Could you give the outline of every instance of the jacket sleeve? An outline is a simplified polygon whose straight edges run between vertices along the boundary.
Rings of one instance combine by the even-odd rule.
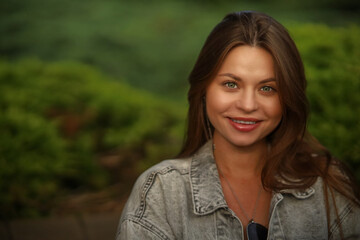
[[[359,206],[355,206],[353,205],[349,210],[348,216],[347,217],[342,225],[345,239],[360,239],[360,208]]]
[[[167,237],[158,235],[155,230],[153,231],[140,223],[134,221],[128,220],[124,220],[119,226],[118,232],[116,238],[116,240],[131,240],[135,239],[154,240],[159,240],[168,239]]]
[[[330,239],[340,239],[353,240],[360,239],[360,209],[359,205],[355,205],[354,203],[348,203],[348,205],[340,212],[339,213],[340,224],[337,222],[333,223],[330,230],[331,234],[330,235]]]
[[[156,182],[157,176],[157,171],[149,169],[138,178],[126,203],[122,213],[118,227],[118,230],[116,240],[146,239],[155,239],[159,240],[170,239],[167,233],[172,231],[168,227],[166,220],[163,216],[165,216],[164,210],[161,204],[163,201],[164,203],[162,191],[157,189],[162,185]],[[164,231],[164,229],[168,229],[168,231]]]

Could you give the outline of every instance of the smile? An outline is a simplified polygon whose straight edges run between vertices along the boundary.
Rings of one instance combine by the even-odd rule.
[[[248,125],[255,124],[258,122],[254,121],[245,121],[233,119],[231,119],[233,122],[241,124],[247,124]]]
[[[246,118],[240,118],[236,119],[232,118],[228,118],[230,123],[232,127],[238,131],[243,132],[250,132],[256,129],[260,125],[262,121],[261,120],[250,118],[252,119]]]

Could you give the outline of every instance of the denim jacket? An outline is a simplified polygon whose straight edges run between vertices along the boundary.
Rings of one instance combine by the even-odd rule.
[[[195,154],[191,158],[183,159],[166,160],[145,171],[138,179],[126,204],[121,216],[116,239],[193,239],[197,240],[228,239],[244,239],[244,235],[241,221],[228,206],[224,197],[216,165],[211,150],[211,144],[207,143]],[[268,239],[340,239],[340,230],[334,209],[330,210],[330,231],[328,232],[325,203],[322,182],[320,177],[313,186],[305,190],[285,190],[273,194],[271,202],[268,232]],[[360,239],[360,208],[336,192],[335,197],[342,228],[344,239]]]

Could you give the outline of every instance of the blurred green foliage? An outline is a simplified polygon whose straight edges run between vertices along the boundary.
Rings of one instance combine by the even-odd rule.
[[[274,0],[245,1],[227,0],[166,1],[158,0],[129,2],[90,0],[85,3],[77,1],[40,0],[18,1],[5,0],[0,2],[0,64],[0,179],[6,179],[0,182],[0,218],[29,217],[49,214],[58,198],[72,192],[97,190],[117,181],[129,181],[125,178],[137,174],[144,169],[165,158],[175,155],[181,146],[186,108],[184,104],[188,85],[186,79],[206,37],[216,23],[228,12],[242,10],[256,10],[266,12],[287,26],[299,48],[305,64],[308,81],[308,93],[312,111],[309,126],[311,132],[336,156],[350,165],[360,181],[360,98],[357,93],[360,89],[360,27],[349,22],[360,23],[359,1],[347,0],[296,1]],[[303,22],[324,22],[333,27],[320,24],[308,24]],[[115,163],[106,160],[115,156]]]
[[[47,64],[37,60],[24,60],[14,63],[0,62],[0,179],[0,217],[35,216],[48,213],[58,197],[75,190],[94,190],[108,185],[115,181],[99,163],[101,156],[109,154],[125,154],[129,159],[119,159],[123,162],[136,161],[133,165],[138,171],[179,150],[182,139],[185,108],[140,90],[136,90],[123,83],[109,79],[90,67],[76,63],[67,62]],[[130,152],[135,152],[137,156],[126,155]],[[140,164],[139,159],[143,160]]]
[[[360,30],[359,26],[354,25],[344,28],[332,28],[322,25],[303,24],[290,26],[292,34],[302,55],[305,65],[308,81],[308,95],[311,105],[310,132],[314,135],[337,157],[343,160],[352,168],[358,180],[360,179],[360,96],[357,92],[360,91],[360,44]]]
[[[360,23],[359,1],[354,1],[355,7],[351,7],[351,11],[341,12],[338,7],[331,8],[332,4],[351,6],[353,0],[335,0],[317,1],[307,0],[299,1],[277,0],[271,1],[267,0],[249,1],[228,0],[224,1],[215,0],[211,1],[198,0],[194,1],[187,0],[111,1],[89,0],[85,2],[81,1],[60,0],[30,0],[25,2],[8,0],[2,0],[0,6],[0,55],[11,60],[27,57],[37,57],[45,61],[74,60],[97,67],[106,73],[116,78],[121,78],[132,86],[150,91],[174,99],[185,99],[183,92],[187,89],[186,79],[204,41],[211,29],[229,12],[245,10],[251,10],[264,11],[285,24],[291,21],[311,22],[323,22],[335,25],[345,25],[353,21]]]
[[[73,62],[47,63],[32,59],[13,62],[1,61],[0,66],[0,134],[0,178],[7,180],[0,183],[0,207],[1,217],[35,216],[48,213],[57,196],[79,189],[98,189],[115,181],[99,163],[101,155],[118,154],[129,158],[123,165],[129,164],[129,160],[136,162],[135,167],[140,171],[167,157],[175,154],[180,148],[186,111],[185,106],[155,96],[142,90],[132,88],[121,80],[115,80],[103,75],[91,67]],[[310,131],[339,158],[342,159],[354,169],[358,179],[360,178],[360,126],[359,122],[360,110],[360,97],[357,93],[360,88],[360,48],[358,44],[360,37],[360,28],[356,26],[344,28],[331,28],[324,25],[304,24],[289,24],[289,29],[298,45],[305,63],[308,80],[308,94],[311,104],[312,112],[310,124]]]

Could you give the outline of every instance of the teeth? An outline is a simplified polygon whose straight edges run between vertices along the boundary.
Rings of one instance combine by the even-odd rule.
[[[254,121],[244,121],[232,119],[233,122],[241,124],[256,124],[256,122]]]

